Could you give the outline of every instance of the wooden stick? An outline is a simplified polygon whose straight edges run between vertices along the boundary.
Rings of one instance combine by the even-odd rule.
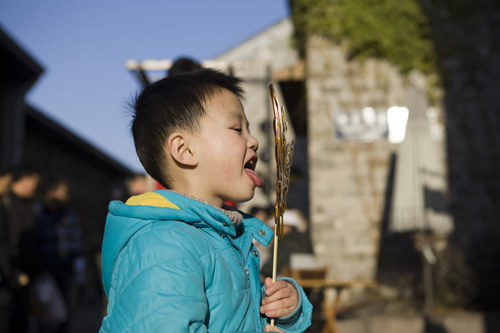
[[[279,240],[277,231],[278,227],[278,224],[275,225],[274,245],[273,264],[273,271],[272,282],[274,283],[276,282],[277,274],[277,260],[278,246]]]
[[[274,243],[273,268],[272,281],[272,283],[276,283],[277,273],[277,263],[278,243],[279,242],[278,235],[278,223],[275,223]],[[274,330],[275,318],[271,319],[271,329],[272,331]]]

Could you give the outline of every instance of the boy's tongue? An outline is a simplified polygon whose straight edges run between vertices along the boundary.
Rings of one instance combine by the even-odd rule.
[[[249,177],[253,182],[255,186],[260,188],[263,186],[264,182],[257,174],[256,172],[250,169],[246,168],[245,167],[245,171]]]

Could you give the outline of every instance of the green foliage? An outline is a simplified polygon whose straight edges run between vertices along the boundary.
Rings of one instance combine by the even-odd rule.
[[[427,20],[416,0],[289,0],[292,16],[296,31],[295,41],[302,55],[305,55],[305,45],[307,36],[311,34],[318,34],[329,38],[337,42],[347,41],[351,58],[362,58],[372,57],[386,60],[400,68],[401,72],[407,73],[413,69],[417,69],[427,74],[437,74],[436,57],[430,34],[430,28]]]

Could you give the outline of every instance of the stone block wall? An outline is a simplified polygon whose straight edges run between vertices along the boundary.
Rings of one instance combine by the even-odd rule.
[[[343,141],[337,138],[334,127],[334,116],[337,111],[348,112],[369,107],[376,109],[387,109],[393,106],[404,106],[406,102],[406,82],[396,69],[385,62],[371,59],[361,62],[348,61],[345,49],[321,37],[313,36],[308,40],[306,65],[307,71],[309,187],[311,234],[315,251],[320,262],[328,267],[328,277],[335,279],[373,279],[375,275],[379,246],[380,228],[391,155],[399,146],[384,140],[371,142],[351,141]]]

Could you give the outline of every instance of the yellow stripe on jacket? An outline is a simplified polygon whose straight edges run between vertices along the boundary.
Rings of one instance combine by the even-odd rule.
[[[180,210],[180,208],[161,195],[157,193],[153,192],[148,192],[146,193],[130,197],[125,204],[132,206],[140,205],[143,206],[166,207]]]

